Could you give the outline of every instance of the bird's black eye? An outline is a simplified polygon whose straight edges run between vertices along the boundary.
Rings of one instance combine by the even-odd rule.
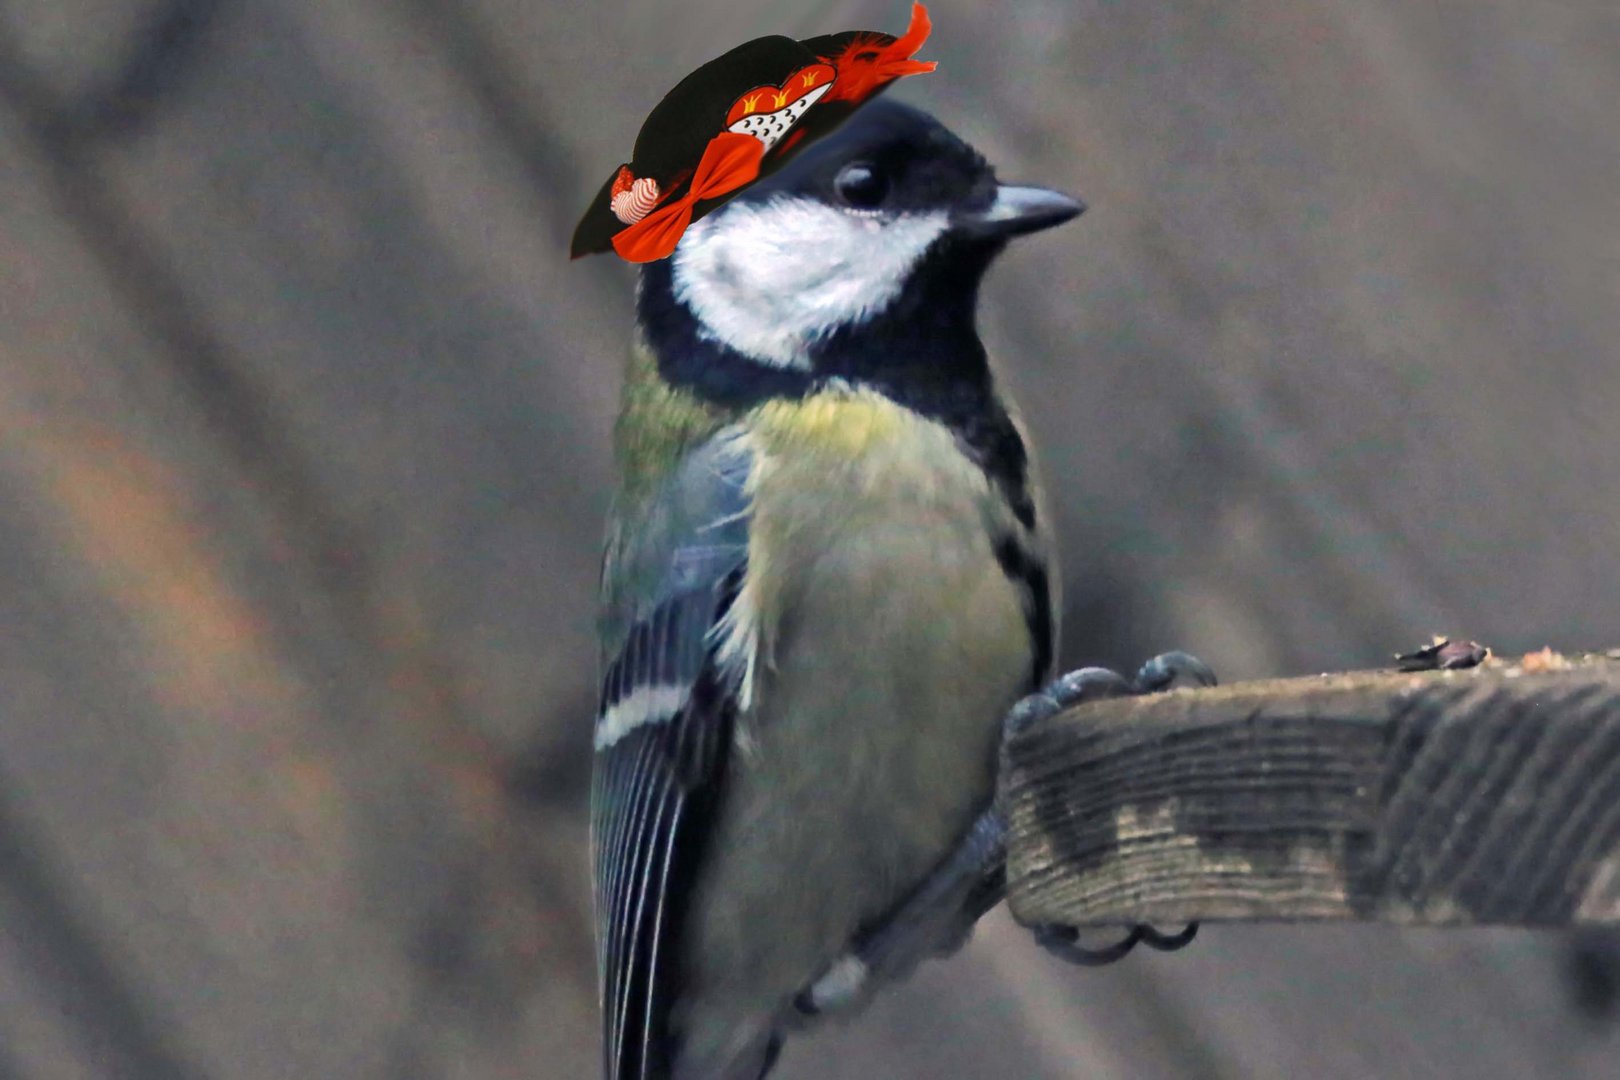
[[[860,209],[870,209],[879,206],[888,195],[889,185],[888,177],[867,163],[854,163],[844,167],[838,174],[834,182],[835,189],[840,198],[849,206]]]

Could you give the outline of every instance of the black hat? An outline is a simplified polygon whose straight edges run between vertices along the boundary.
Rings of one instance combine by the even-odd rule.
[[[915,3],[909,28],[902,37],[856,30],[799,41],[778,35],[754,39],[701,66],[670,91],[648,116],[637,137],[632,161],[620,166],[599,191],[576,228],[571,247],[572,258],[613,249],[633,263],[669,256],[687,226],[785,163],[792,154],[828,132],[899,77],[934,70],[935,63],[911,60],[932,28],[923,4]]]

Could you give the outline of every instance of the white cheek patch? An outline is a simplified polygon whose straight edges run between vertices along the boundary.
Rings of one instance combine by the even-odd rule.
[[[898,296],[915,264],[948,227],[945,211],[887,216],[855,213],[808,199],[778,199],[760,204],[733,204],[690,225],[673,254],[673,286],[676,297],[688,306],[703,326],[705,335],[757,360],[783,367],[806,367],[808,347],[840,327],[858,324],[881,312]]]

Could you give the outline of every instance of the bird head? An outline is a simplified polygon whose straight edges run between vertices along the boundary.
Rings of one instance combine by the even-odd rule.
[[[1045,188],[1000,183],[985,158],[931,116],[903,104],[881,99],[862,108],[834,132],[805,149],[783,168],[688,227],[671,257],[643,267],[640,307],[644,325],[689,319],[695,340],[718,346],[763,367],[825,374],[855,342],[925,333],[929,327],[958,326],[964,317],[969,335],[979,279],[1009,239],[1064,223],[1084,211],[1080,201]]]

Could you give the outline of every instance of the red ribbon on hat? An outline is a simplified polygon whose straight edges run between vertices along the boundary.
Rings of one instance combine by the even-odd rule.
[[[683,232],[691,222],[695,203],[729,193],[758,177],[765,145],[755,136],[727,131],[715,136],[709,143],[693,174],[689,188],[683,196],[651,212],[644,218],[617,233],[611,240],[615,251],[627,261],[642,263],[664,258],[673,252]]]

